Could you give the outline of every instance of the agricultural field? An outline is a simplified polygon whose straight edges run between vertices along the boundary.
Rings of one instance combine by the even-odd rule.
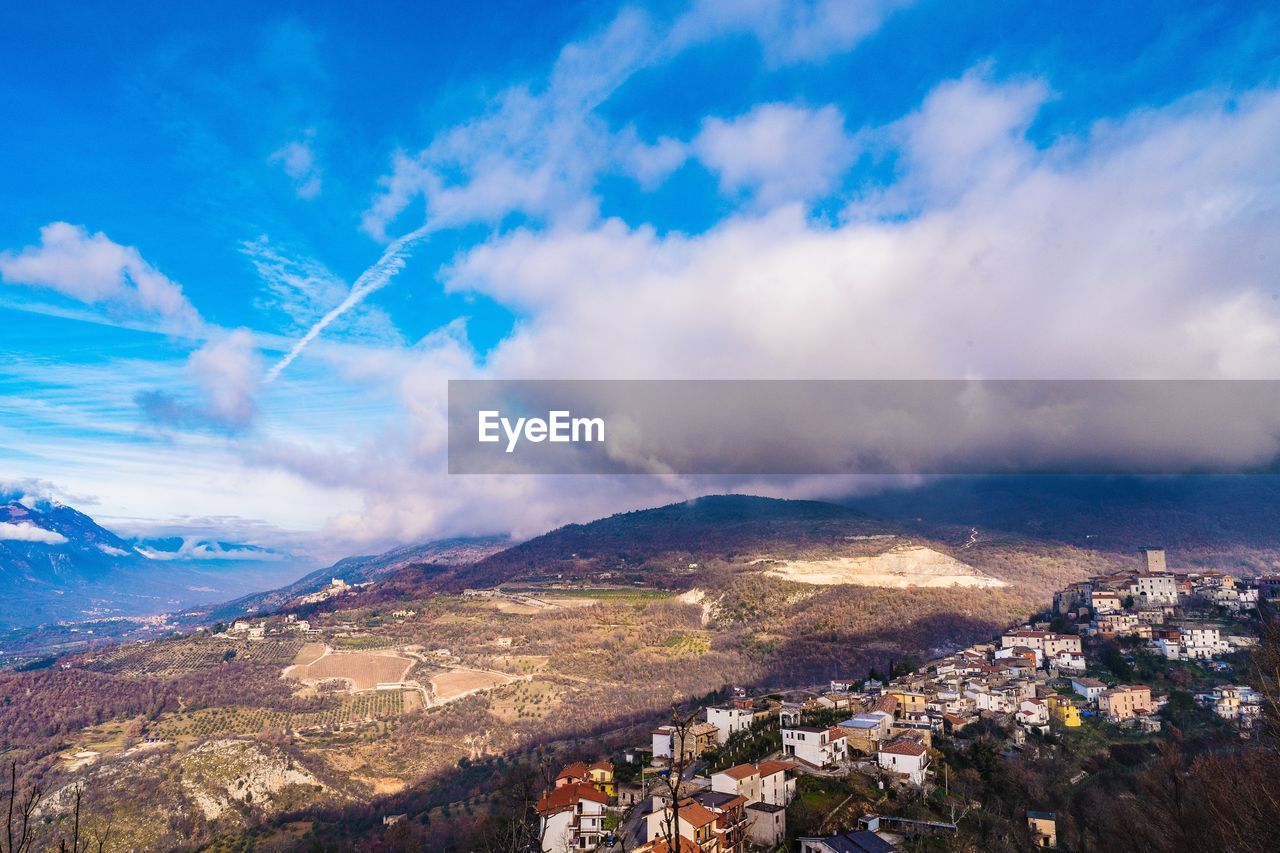
[[[308,683],[330,680],[345,680],[355,691],[372,690],[380,683],[399,682],[403,680],[415,663],[413,659],[393,654],[358,652],[339,652],[329,651],[308,663],[291,665],[284,670],[284,676]],[[311,657],[313,650],[306,657]]]
[[[560,699],[563,689],[551,681],[536,680],[517,682],[496,691],[489,696],[489,712],[503,722],[512,723],[524,720],[538,720],[546,718],[560,703]]]
[[[132,677],[168,679],[198,672],[204,672],[227,660],[263,662],[284,665],[293,659],[304,643],[298,638],[276,638],[260,640],[235,639],[195,635],[184,639],[118,646],[89,657],[82,665],[86,669]]]
[[[303,731],[318,728],[328,730],[338,729],[350,724],[390,718],[421,708],[421,697],[416,691],[384,690],[342,696],[332,707],[316,711],[296,712],[254,707],[218,707],[167,715],[148,729],[149,736],[180,741],[198,741],[210,738],[243,735],[256,735],[265,730],[276,729]]]
[[[489,671],[458,668],[454,668],[431,676],[430,682],[431,688],[437,703],[445,703],[455,700],[471,693],[507,684],[515,680],[513,676]]]

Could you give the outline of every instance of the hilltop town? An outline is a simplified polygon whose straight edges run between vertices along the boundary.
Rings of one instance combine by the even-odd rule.
[[[1280,576],[1244,580],[1218,571],[1172,571],[1162,549],[1146,548],[1139,569],[1099,575],[1069,585],[1054,596],[1053,607],[1032,622],[921,665],[859,680],[835,679],[811,689],[756,695],[735,687],[723,698],[653,728],[650,742],[616,755],[568,764],[553,779],[537,803],[537,842],[545,853],[573,850],[721,853],[797,848],[803,853],[873,853],[947,843],[975,831],[982,780],[973,785],[979,750],[995,748],[998,760],[1052,762],[1066,788],[1086,790],[1102,767],[1098,759],[1147,749],[1171,729],[1181,739],[1198,726],[1218,738],[1250,739],[1265,714],[1263,695],[1245,683],[1249,650],[1258,644],[1258,605],[1280,599]],[[1069,815],[1056,814],[1051,803],[1034,803],[1009,838],[1016,846],[1074,847],[1088,832]]]

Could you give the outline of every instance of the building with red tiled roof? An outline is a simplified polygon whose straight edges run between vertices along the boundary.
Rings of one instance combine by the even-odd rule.
[[[905,737],[881,744],[877,753],[877,761],[880,768],[916,785],[923,785],[929,762],[927,748],[918,741]]]
[[[593,849],[602,842],[605,834],[604,819],[609,797],[588,782],[566,782],[543,794],[535,807],[542,824],[543,850],[547,853],[575,848]]]

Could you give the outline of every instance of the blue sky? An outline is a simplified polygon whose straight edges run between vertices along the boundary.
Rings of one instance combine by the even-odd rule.
[[[881,0],[707,0],[699,3],[373,4],[165,4],[5,9],[0,67],[0,296],[0,480],[62,495],[114,526],[136,530],[208,530],[325,554],[453,532],[532,531],[699,492],[706,482],[455,478],[443,475],[442,394],[448,377],[1271,377],[1280,351],[1273,249],[1280,175],[1280,18],[1269,3],[958,3]],[[733,483],[779,494],[837,494],[840,482]]]

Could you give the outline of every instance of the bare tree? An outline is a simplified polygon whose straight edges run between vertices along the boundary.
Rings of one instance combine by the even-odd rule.
[[[669,851],[676,853],[680,848],[679,816],[684,778],[685,773],[698,759],[696,743],[689,740],[690,732],[700,712],[698,708],[683,716],[677,707],[673,705],[669,724],[672,729],[672,752],[666,776],[659,776],[654,785],[655,792],[662,788],[664,797],[670,801],[661,824],[662,837],[667,843]]]
[[[36,839],[35,813],[41,800],[43,790],[38,786],[32,787],[25,797],[19,798],[17,787],[17,762],[12,760],[10,770],[9,789],[7,793],[7,806],[6,829],[0,853],[23,853],[32,849]]]
[[[81,813],[83,786],[78,785],[74,792],[73,826],[70,841],[65,838],[59,840],[59,853],[104,853],[111,830],[110,821],[101,829],[93,833],[93,838],[81,839],[82,830]]]

